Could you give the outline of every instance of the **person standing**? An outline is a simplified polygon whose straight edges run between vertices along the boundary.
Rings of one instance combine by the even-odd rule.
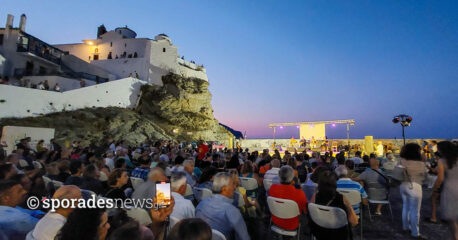
[[[451,142],[447,141],[443,141],[436,145],[438,150],[442,157],[439,161],[438,166],[438,176],[436,181],[433,187],[433,192],[437,193],[441,192],[440,202],[440,206],[442,215],[442,219],[448,220],[452,237],[452,239],[458,239],[458,210],[456,207],[456,203],[458,200],[458,167],[457,163],[458,153],[458,147]],[[443,182],[442,191],[440,190]]]
[[[404,146],[401,151],[400,156],[402,158],[400,162],[401,166],[405,169],[405,178],[400,187],[400,191],[403,202],[402,215],[402,226],[405,231],[410,230],[411,232],[411,236],[418,239],[425,239],[427,238],[420,234],[419,225],[420,213],[422,197],[422,184],[426,179],[426,172],[425,164],[422,160],[421,152],[421,148],[418,144],[410,143]]]

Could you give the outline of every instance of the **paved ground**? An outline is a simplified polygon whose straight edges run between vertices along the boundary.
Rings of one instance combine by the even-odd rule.
[[[371,223],[367,214],[364,216],[363,239],[377,240],[382,239],[410,239],[410,235],[403,232],[401,216],[402,212],[402,200],[399,192],[399,188],[393,188],[391,191],[391,201],[393,212],[393,223],[391,220],[388,207],[387,206],[382,208],[382,216],[373,216],[373,220]],[[421,210],[420,232],[424,235],[431,239],[445,240],[448,239],[448,232],[447,225],[443,223],[441,224],[432,224],[424,222],[423,219],[430,216],[431,212],[431,205],[430,203],[431,189],[423,189],[423,198]],[[256,221],[247,219],[249,227],[258,230],[255,239],[269,240],[277,238],[268,229],[269,220],[268,219]],[[354,239],[360,239],[359,226],[354,229]],[[302,236],[301,239],[310,239],[309,236]]]

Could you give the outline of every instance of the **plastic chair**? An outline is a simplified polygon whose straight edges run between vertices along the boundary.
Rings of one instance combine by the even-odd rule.
[[[273,181],[269,179],[264,179],[263,181],[263,185],[266,191],[268,191],[273,184]]]
[[[354,213],[360,216],[360,234],[362,240],[363,238],[363,217],[362,208],[363,210],[361,203],[362,205],[362,199],[361,194],[358,190],[352,189],[345,189],[337,188],[337,191],[343,195],[349,202],[352,206],[357,205],[359,205],[359,211]]]
[[[132,185],[132,186],[134,189],[135,190],[137,186],[138,186],[145,181],[141,178],[131,177],[130,178]]]
[[[247,191],[247,196],[251,196],[250,197],[256,198],[258,186],[258,184],[257,180],[253,178],[241,177],[240,178],[241,186],[245,188]]]
[[[184,196],[185,198],[190,196],[193,195],[193,189],[190,184],[187,184],[186,193],[185,191]]]
[[[245,206],[245,202],[244,198],[242,194],[238,192],[233,193],[235,194],[239,197],[237,197],[238,201],[237,199],[238,203],[238,207],[240,208]]]
[[[305,194],[308,202],[309,200],[310,202],[310,200],[315,192],[317,187],[317,186],[310,185],[306,185],[304,182],[302,185],[301,183],[301,187]]]
[[[42,166],[39,162],[35,161],[32,162],[32,163],[35,169],[41,169],[42,167]]]
[[[52,182],[54,186],[56,189],[64,185],[62,182],[56,180],[52,180]]]
[[[180,221],[182,219],[175,218],[177,217],[169,216],[169,220],[168,231],[170,232],[174,225]]]
[[[226,237],[220,232],[218,230],[212,229],[212,240],[226,240]]]
[[[44,180],[45,186],[49,185],[47,184],[50,183],[52,180],[46,176],[42,176],[43,182]]]
[[[90,190],[82,189],[81,188],[81,192],[83,199],[87,200],[91,198],[93,197],[91,196],[97,197],[97,194],[94,192]]]
[[[338,229],[344,227],[348,225],[348,221],[346,212],[342,209],[334,207],[325,206],[312,203],[308,203],[308,211],[312,221],[319,226],[323,228],[330,229]],[[313,235],[312,233],[312,237],[315,238]]]
[[[137,208],[131,207],[133,208],[124,208],[126,211],[128,216],[138,221],[139,223],[139,224],[147,226],[148,225],[152,223],[152,220],[149,214],[145,209],[141,208]]]
[[[300,215],[299,207],[296,202],[292,200],[286,199],[277,198],[269,196],[267,199],[268,206],[271,214],[279,218],[286,219],[294,218]],[[297,229],[293,231],[283,229],[271,223],[271,230],[278,234],[288,236],[297,237],[298,240],[300,236],[300,222]]]
[[[211,196],[212,196],[212,191],[206,188],[197,188],[197,187],[193,189],[194,191],[194,195],[197,201],[200,202],[200,201],[205,199]]]
[[[390,212],[391,218],[392,223],[393,221],[393,215],[390,201],[389,200],[389,189],[376,187],[371,187],[375,185],[379,186],[378,185],[378,183],[368,183],[367,185],[368,203],[367,207],[369,215],[370,220],[372,223],[372,215],[370,211],[370,204],[377,204],[388,205]],[[375,199],[374,200],[373,195],[382,195],[384,194],[385,195],[385,199],[379,200],[380,199]]]

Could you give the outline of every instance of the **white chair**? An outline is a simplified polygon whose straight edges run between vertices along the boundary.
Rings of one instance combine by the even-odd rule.
[[[258,184],[257,180],[253,178],[242,177],[238,178],[240,179],[241,186],[245,188],[247,191],[247,196],[254,197],[256,197],[256,191],[258,188]]]
[[[218,230],[212,229],[212,240],[226,240],[226,237],[220,232]]]
[[[338,229],[344,227],[348,225],[348,221],[346,212],[342,209],[334,207],[325,206],[312,203],[308,203],[308,211],[311,218],[314,223],[321,227],[329,229]],[[315,237],[312,235],[313,239]]]
[[[194,191],[194,195],[197,201],[200,202],[200,201],[205,199],[211,196],[212,196],[212,191],[206,188],[197,188],[197,187],[193,189]]]
[[[145,209],[141,208],[137,208],[131,207],[133,208],[124,208],[126,211],[128,216],[138,221],[139,223],[139,224],[147,226],[148,225],[152,223],[152,222],[151,218],[149,214]]]
[[[234,193],[238,195],[238,207],[240,208],[245,206],[245,202],[244,198],[242,194],[238,192]]]
[[[52,182],[55,188],[56,189],[64,185],[62,182],[56,180],[52,180]]]
[[[372,215],[370,209],[370,204],[377,204],[388,205],[390,211],[391,219],[392,223],[393,221],[393,215],[391,205],[389,199],[389,189],[373,187],[371,186],[378,186],[378,183],[368,183],[367,186],[368,202],[367,209],[369,214],[369,218],[372,223]],[[379,196],[385,194],[385,199],[381,200],[376,199],[372,198],[374,194],[375,195]]]
[[[298,206],[296,202],[292,200],[272,197],[268,196],[267,199],[268,206],[271,214],[279,218],[286,219],[294,218],[300,216],[300,211]],[[300,236],[300,221],[297,229],[293,231],[283,229],[271,223],[271,230],[278,234],[288,236],[297,237],[298,240]]]
[[[175,218],[177,217],[169,216],[169,222],[168,229],[169,233],[170,231],[176,223],[177,223],[182,219]]]
[[[42,166],[39,162],[35,161],[32,162],[32,163],[35,169],[41,169],[42,167]]]
[[[300,185],[302,186],[301,187],[305,194],[308,201],[310,201],[310,200],[315,192],[317,187],[318,186],[307,185],[304,183]]]
[[[362,205],[362,199],[361,194],[358,190],[352,189],[347,189],[337,188],[337,191],[343,195],[349,202],[352,206],[359,205],[359,210],[354,212],[360,216],[360,221],[361,219],[360,226],[360,235],[362,240],[363,238],[363,217],[362,208],[363,210],[361,203]]]
[[[263,185],[266,191],[268,191],[273,184],[273,181],[270,179],[263,179]]]
[[[136,187],[137,187],[142,183],[145,181],[141,178],[131,177],[130,178],[132,185],[132,186],[134,189],[135,191]]]
[[[99,181],[102,181],[103,182],[108,180],[108,176],[104,172],[100,171],[99,173],[100,173]]]
[[[193,189],[190,184],[187,184],[187,187],[185,192],[184,195],[185,198],[190,196],[193,195]]]
[[[52,181],[51,179],[46,176],[42,176],[42,178],[44,182],[45,186],[48,186],[48,183]]]

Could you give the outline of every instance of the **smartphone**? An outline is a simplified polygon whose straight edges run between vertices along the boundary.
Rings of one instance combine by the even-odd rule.
[[[170,181],[166,180],[168,181],[157,181],[156,184],[156,203],[159,208],[163,208],[168,207],[171,203],[171,186]]]

